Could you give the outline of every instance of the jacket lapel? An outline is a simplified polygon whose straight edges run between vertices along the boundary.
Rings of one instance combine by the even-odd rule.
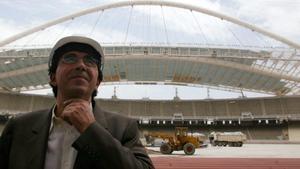
[[[51,122],[52,112],[51,110],[46,110],[39,112],[39,115],[32,121],[30,122],[35,125],[33,125],[31,131],[28,135],[28,139],[26,141],[26,145],[28,145],[24,148],[28,150],[26,151],[31,153],[27,156],[27,164],[28,168],[33,169],[39,169],[44,168],[45,158],[47,147],[49,132],[49,130]],[[94,116],[97,122],[101,124],[105,129],[108,129],[108,127],[105,115],[103,111],[99,107],[95,106],[94,111],[93,109]],[[78,154],[74,168],[78,168],[78,163],[80,163],[80,154]]]
[[[48,139],[49,131],[51,120],[51,114],[52,116],[51,110],[44,110],[46,111],[41,111],[38,117],[33,119],[35,120],[31,122],[34,124],[29,135],[29,139],[27,141],[27,145],[28,152],[31,152],[28,157],[27,164],[28,168],[35,169],[39,169],[44,168],[45,157],[46,153]]]

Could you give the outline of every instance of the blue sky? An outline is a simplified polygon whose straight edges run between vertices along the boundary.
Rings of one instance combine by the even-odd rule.
[[[260,27],[290,39],[296,42],[300,43],[300,1],[292,0],[214,0],[186,0],[185,3],[196,5],[238,18],[246,22],[254,24]],[[49,1],[41,0],[0,0],[0,41],[15,34],[62,16],[73,13],[77,11],[107,3],[113,1],[103,0],[53,0]],[[135,86],[132,90],[128,90],[128,86],[122,85],[116,87],[117,91],[117,95],[121,98],[139,99],[144,97],[148,97],[152,99],[173,99],[175,92],[175,86]],[[184,99],[192,99],[205,98],[208,96],[207,92],[207,88],[196,88],[192,87],[188,88],[179,86],[181,87],[177,87],[179,96]],[[114,86],[100,86],[100,90],[99,97],[106,98],[110,98],[111,97]],[[242,94],[239,93],[229,94],[225,92],[210,90],[210,97],[215,98],[222,98],[226,96],[238,97]],[[176,30],[180,25],[171,30],[178,31],[188,34],[191,30],[182,28],[181,30]],[[168,17],[177,17],[171,13],[170,13]],[[249,93],[244,93],[248,96],[253,96]],[[115,39],[119,38],[116,32]],[[172,19],[167,20],[172,24]]]

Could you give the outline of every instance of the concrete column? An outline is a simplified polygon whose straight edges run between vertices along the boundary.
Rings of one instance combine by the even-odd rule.
[[[196,102],[192,101],[192,106],[193,116],[195,117],[196,116],[196,112],[195,103]]]
[[[262,115],[266,115],[265,104],[263,99],[260,100],[261,106]]]
[[[228,117],[231,116],[230,111],[229,113],[229,108],[228,103],[229,102],[225,101],[226,109],[226,114]]]
[[[286,112],[283,105],[283,101],[280,97],[279,102],[280,100],[281,113],[281,115],[286,114]]]
[[[300,123],[298,122],[290,122],[288,125],[288,131],[289,137],[289,141],[300,141]]]
[[[128,116],[131,116],[132,112],[132,103],[130,102],[128,102],[127,106],[128,104]]]
[[[159,104],[159,115],[162,116],[163,116],[163,107],[161,106],[163,106],[161,101]]]

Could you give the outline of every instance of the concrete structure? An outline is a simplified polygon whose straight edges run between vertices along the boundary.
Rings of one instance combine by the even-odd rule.
[[[136,118],[143,132],[149,130],[164,130],[172,132],[175,126],[188,126],[192,131],[204,133],[207,135],[212,131],[218,131],[222,132],[231,131],[241,131],[246,134],[248,139],[253,140],[281,140],[300,141],[299,133],[300,129],[299,123],[300,119],[300,96],[255,98],[211,100],[191,100],[187,101],[177,100],[162,101],[146,100],[120,100],[116,99],[110,100],[96,100],[99,106],[105,109]],[[50,96],[27,95],[23,94],[0,93],[0,104],[2,117],[8,114],[11,115],[23,113],[36,110],[48,108],[52,106],[54,102],[54,98]],[[3,125],[5,120],[1,120]]]
[[[233,120],[259,119],[263,119],[265,118],[283,120],[300,120],[300,97],[298,96],[286,96],[284,97],[247,98],[228,99],[208,100],[122,100],[116,99],[112,100],[108,99],[96,99],[96,102],[104,109],[116,112],[133,117],[138,118],[142,117],[145,118],[149,117],[149,120],[158,118],[159,119],[173,119],[175,114],[182,115],[183,119],[209,119],[213,120],[216,119]],[[24,113],[45,108],[49,108],[54,102],[54,98],[51,96],[45,96],[24,94],[6,93],[0,93],[0,110],[3,114],[7,113],[11,114]]]
[[[207,100],[182,100],[178,99],[171,101],[131,100],[120,100],[116,99],[108,100],[97,100],[100,107],[136,118],[143,130],[170,130],[176,125],[187,126],[196,131],[201,130],[206,133],[213,130],[222,131],[242,130],[251,139],[270,139],[300,141],[299,131],[300,99],[300,64],[299,53],[300,45],[286,38],[235,18],[224,14],[199,7],[171,1],[143,0],[129,0],[131,1],[113,2],[77,12],[45,23],[0,41],[0,92],[0,108],[2,125],[7,119],[7,114],[12,115],[50,107],[54,102],[53,97],[24,95],[17,92],[33,89],[48,88],[47,62],[51,45],[40,46],[41,44],[34,46],[23,44],[19,47],[9,45],[27,36],[35,33],[39,35],[52,26],[66,22],[72,23],[79,17],[100,11],[100,15],[88,27],[93,28],[87,32],[79,32],[91,37],[101,16],[115,8],[128,7],[130,12],[128,22],[124,34],[125,40],[118,44],[112,43],[108,45],[103,45],[106,59],[104,70],[104,83],[156,84],[160,85],[167,84],[193,86],[211,86],[222,89],[240,91],[244,90],[272,94],[278,96],[270,98]],[[134,8],[142,5],[149,5],[159,7],[162,12],[164,8],[178,8],[188,13],[189,17],[193,16],[198,33],[206,40],[205,44],[174,44],[170,43],[165,13],[161,13],[164,27],[162,36],[166,37],[166,43],[128,43],[127,38],[131,23],[135,20],[132,14]],[[195,14],[201,13],[217,20],[233,23],[251,32],[261,33],[255,38],[263,40],[262,35],[282,43],[283,47],[276,48],[272,45],[268,48],[248,45],[242,42],[244,37],[238,38],[231,29],[229,33],[237,44],[211,44],[206,38]],[[117,19],[126,20],[118,14]],[[172,21],[183,22],[173,17]],[[147,19],[151,20],[151,12]],[[151,28],[149,24],[144,27]],[[55,39],[60,39],[58,35]]]
[[[292,122],[294,123],[290,123],[288,129],[289,136],[289,140],[294,141],[299,141],[300,139],[300,126],[299,122]]]
[[[169,1],[145,0],[131,0],[129,1],[113,2],[80,11],[74,13],[45,23],[0,41],[0,45],[1,49],[0,54],[0,90],[7,91],[17,91],[48,87],[47,72],[47,58],[51,47],[34,47],[20,48],[8,46],[12,43],[32,34],[41,32],[55,25],[74,20],[79,17],[100,11],[104,13],[116,8],[127,7],[132,11],[134,7],[145,6],[166,7],[184,10],[195,16],[194,13],[198,13],[210,16],[218,20],[224,20],[237,25],[252,32],[257,32],[263,35],[271,38],[283,44],[284,48],[276,48],[252,47],[244,44],[232,31],[230,32],[240,44],[236,45],[216,44],[211,44],[208,40],[205,45],[195,45],[172,44],[168,38],[168,32],[165,18],[163,19],[164,25],[164,32],[167,42],[166,44],[154,43],[127,43],[108,45],[103,45],[106,59],[104,71],[104,82],[111,82],[145,84],[204,85],[230,90],[245,90],[273,94],[280,96],[288,94],[299,94],[300,71],[298,58],[300,45],[286,38],[238,19],[218,12],[187,4]],[[124,36],[127,37],[130,24],[132,20],[130,13],[126,31]],[[196,17],[195,21],[198,26],[199,34],[203,34],[202,29]],[[93,30],[85,36],[92,36]],[[95,28],[96,22],[89,27]],[[151,28],[148,24],[145,27]]]

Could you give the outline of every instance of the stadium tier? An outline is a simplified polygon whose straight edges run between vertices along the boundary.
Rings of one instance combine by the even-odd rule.
[[[101,108],[129,116],[136,119],[140,126],[142,132],[154,130],[166,130],[170,131],[176,126],[188,126],[192,131],[205,133],[207,134],[212,131],[241,131],[248,135],[248,139],[289,140],[289,124],[298,124],[300,120],[300,96],[286,96],[284,97],[252,98],[222,99],[223,100],[130,100],[108,99],[97,99],[96,101]],[[50,96],[43,96],[22,94],[0,93],[1,120],[0,121],[3,125],[7,121],[9,117],[35,110],[43,109],[51,107],[54,103],[54,98]]]

